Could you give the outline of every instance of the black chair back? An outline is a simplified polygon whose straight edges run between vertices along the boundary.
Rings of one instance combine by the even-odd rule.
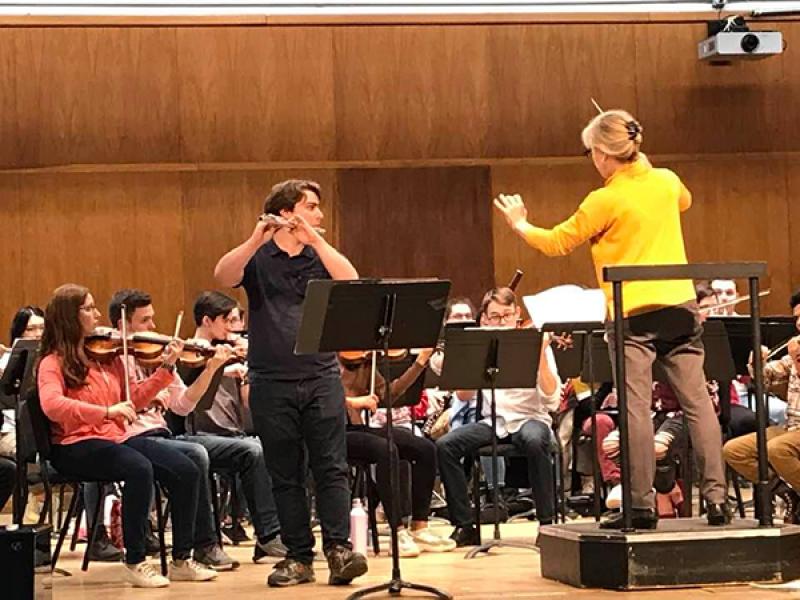
[[[41,459],[45,460],[49,460],[51,453],[51,437],[50,422],[42,410],[38,393],[38,389],[35,387],[27,391],[20,404],[20,419],[23,425],[23,429],[32,431],[35,447],[39,454]]]

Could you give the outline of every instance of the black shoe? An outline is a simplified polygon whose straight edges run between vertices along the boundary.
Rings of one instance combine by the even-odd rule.
[[[642,529],[651,530],[656,529],[658,521],[658,515],[654,509],[632,509],[632,526],[636,529]],[[623,516],[622,512],[618,512],[601,521],[599,525],[600,529],[622,529],[623,525]]]
[[[480,517],[482,523],[494,523],[495,519],[495,511],[493,503],[487,503],[481,508]],[[498,512],[498,522],[503,523],[507,522],[509,517],[509,511],[502,499],[499,503]]]
[[[113,546],[106,532],[105,527],[102,527],[97,533],[97,537],[94,544],[89,548],[89,560],[99,562],[121,562],[124,557],[123,551]]]
[[[367,560],[365,556],[359,553],[354,552],[345,546],[337,544],[325,552],[330,572],[329,579],[329,585],[347,585],[355,578],[365,574],[368,569]]]
[[[293,559],[284,559],[276,564],[273,571],[268,577],[267,584],[272,587],[286,587],[306,583],[311,583],[315,582],[314,570],[312,565],[303,563]]]
[[[288,552],[288,548],[281,541],[280,535],[277,535],[269,541],[263,543],[259,541],[256,541],[253,557],[252,559],[254,563],[258,563],[263,559],[270,557],[275,558],[285,558]]]
[[[800,509],[800,495],[783,481],[777,480],[772,487],[772,492],[773,496],[781,499],[784,505],[783,520],[784,524],[796,524],[800,523],[800,515],[797,514]]]
[[[221,531],[225,536],[229,538],[234,545],[238,545],[240,543],[250,541],[250,538],[242,526],[238,521],[236,521],[229,525],[225,525],[221,527]]]
[[[478,531],[474,525],[470,525],[462,527],[456,527],[449,537],[456,542],[457,547],[472,546],[480,545],[480,539]]]
[[[720,526],[729,524],[731,522],[732,516],[730,509],[727,503],[716,504],[710,503],[707,506],[707,521],[709,526]]]

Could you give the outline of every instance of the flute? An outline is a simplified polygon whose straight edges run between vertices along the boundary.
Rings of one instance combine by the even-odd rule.
[[[289,229],[293,229],[297,226],[290,221],[274,214],[261,214],[258,219],[261,222],[265,222],[277,228],[281,228],[284,227]],[[312,227],[319,235],[324,235],[327,231],[323,228],[317,227]]]

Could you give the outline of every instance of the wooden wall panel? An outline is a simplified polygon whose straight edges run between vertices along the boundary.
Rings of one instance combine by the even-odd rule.
[[[2,223],[3,235],[2,253],[3,257],[0,273],[0,344],[9,345],[8,333],[11,320],[18,307],[28,304],[21,283],[26,267],[23,263],[22,256],[23,248],[21,202],[19,190],[19,176],[2,175],[0,179],[0,223]]]
[[[789,285],[792,292],[800,290],[800,254],[797,249],[800,245],[800,159],[794,158],[786,161],[787,179],[787,192],[786,196],[788,208],[789,250],[788,262],[790,267],[789,274]]]
[[[115,175],[27,176],[21,177],[20,196],[21,235],[27,242],[22,248],[22,263],[25,267],[20,281],[25,303],[45,304],[56,287],[67,282],[79,283],[91,289],[100,310],[105,316],[110,295],[121,287],[142,287],[158,299],[174,297],[183,294],[183,279],[179,221],[180,211],[180,191],[176,175]]]
[[[343,170],[339,175],[341,249],[352,261],[362,277],[439,277],[452,279],[454,295],[467,295],[476,300],[493,284],[493,270],[488,170],[483,168],[464,168],[432,169],[365,169]]]
[[[737,61],[729,66],[714,66],[697,59],[697,43],[706,36],[704,25],[676,25],[663,24],[658,26],[636,25],[636,69],[638,104],[638,117],[644,124],[646,151],[662,153],[706,153],[776,151],[800,148],[799,138],[790,139],[786,134],[788,123],[797,121],[796,103],[790,101],[797,79],[788,79],[784,73],[784,65],[797,61],[790,51],[786,56],[754,61]],[[793,39],[800,44],[800,36],[797,27],[784,30],[790,49]]]
[[[4,46],[13,48],[14,63],[13,80],[4,80],[3,87],[15,89],[15,111],[0,116],[0,133],[5,141],[18,149],[16,156],[4,156],[3,166],[32,166],[77,163],[173,162],[179,160],[179,137],[175,31],[167,28],[22,28],[3,30]]]
[[[228,28],[182,28],[178,30],[178,54],[181,106],[182,158],[186,161],[213,162],[280,161],[316,161],[334,158],[335,135],[333,85],[334,80],[332,34],[329,28],[290,28],[232,27]]]
[[[352,27],[337,29],[335,33],[336,60],[335,69],[337,142],[336,157],[343,160],[357,159],[471,157],[484,156],[487,125],[487,101],[489,76],[485,45],[486,28],[465,26],[431,27],[411,26],[407,27]]]
[[[581,128],[597,113],[589,100],[593,97],[605,107],[634,107],[636,102],[635,56],[633,27],[617,25],[577,25],[566,27],[556,27],[544,25],[493,27],[488,34],[489,60],[487,65],[489,81],[489,132],[486,149],[481,155],[497,157],[556,155],[579,155],[583,148],[580,139]]]
[[[229,250],[244,241],[252,232],[258,216],[262,212],[264,200],[273,184],[289,178],[312,178],[322,185],[323,196],[321,206],[325,216],[323,224],[328,232],[325,236],[335,244],[338,210],[335,172],[323,170],[312,170],[303,172],[271,171],[251,171],[192,173],[183,175],[183,202],[182,223],[184,243],[181,253],[183,264],[185,288],[184,307],[187,317],[185,329],[190,326],[192,306],[198,294],[204,290],[219,289],[213,277],[213,269],[220,257]],[[242,290],[220,290],[244,302],[246,297]]]

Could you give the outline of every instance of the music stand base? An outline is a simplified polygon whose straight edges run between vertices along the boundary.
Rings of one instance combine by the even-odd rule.
[[[386,583],[361,589],[348,596],[346,600],[356,600],[372,594],[383,592],[387,592],[391,595],[400,595],[403,589],[407,589],[425,592],[443,600],[453,600],[453,596],[446,592],[438,589],[432,586],[417,584],[399,579],[394,579]]]
[[[465,555],[465,559],[472,559],[481,553],[488,553],[492,548],[505,547],[510,547],[524,549],[529,549],[539,553],[538,547],[534,544],[525,542],[509,540],[494,539],[490,541],[474,548]]]

